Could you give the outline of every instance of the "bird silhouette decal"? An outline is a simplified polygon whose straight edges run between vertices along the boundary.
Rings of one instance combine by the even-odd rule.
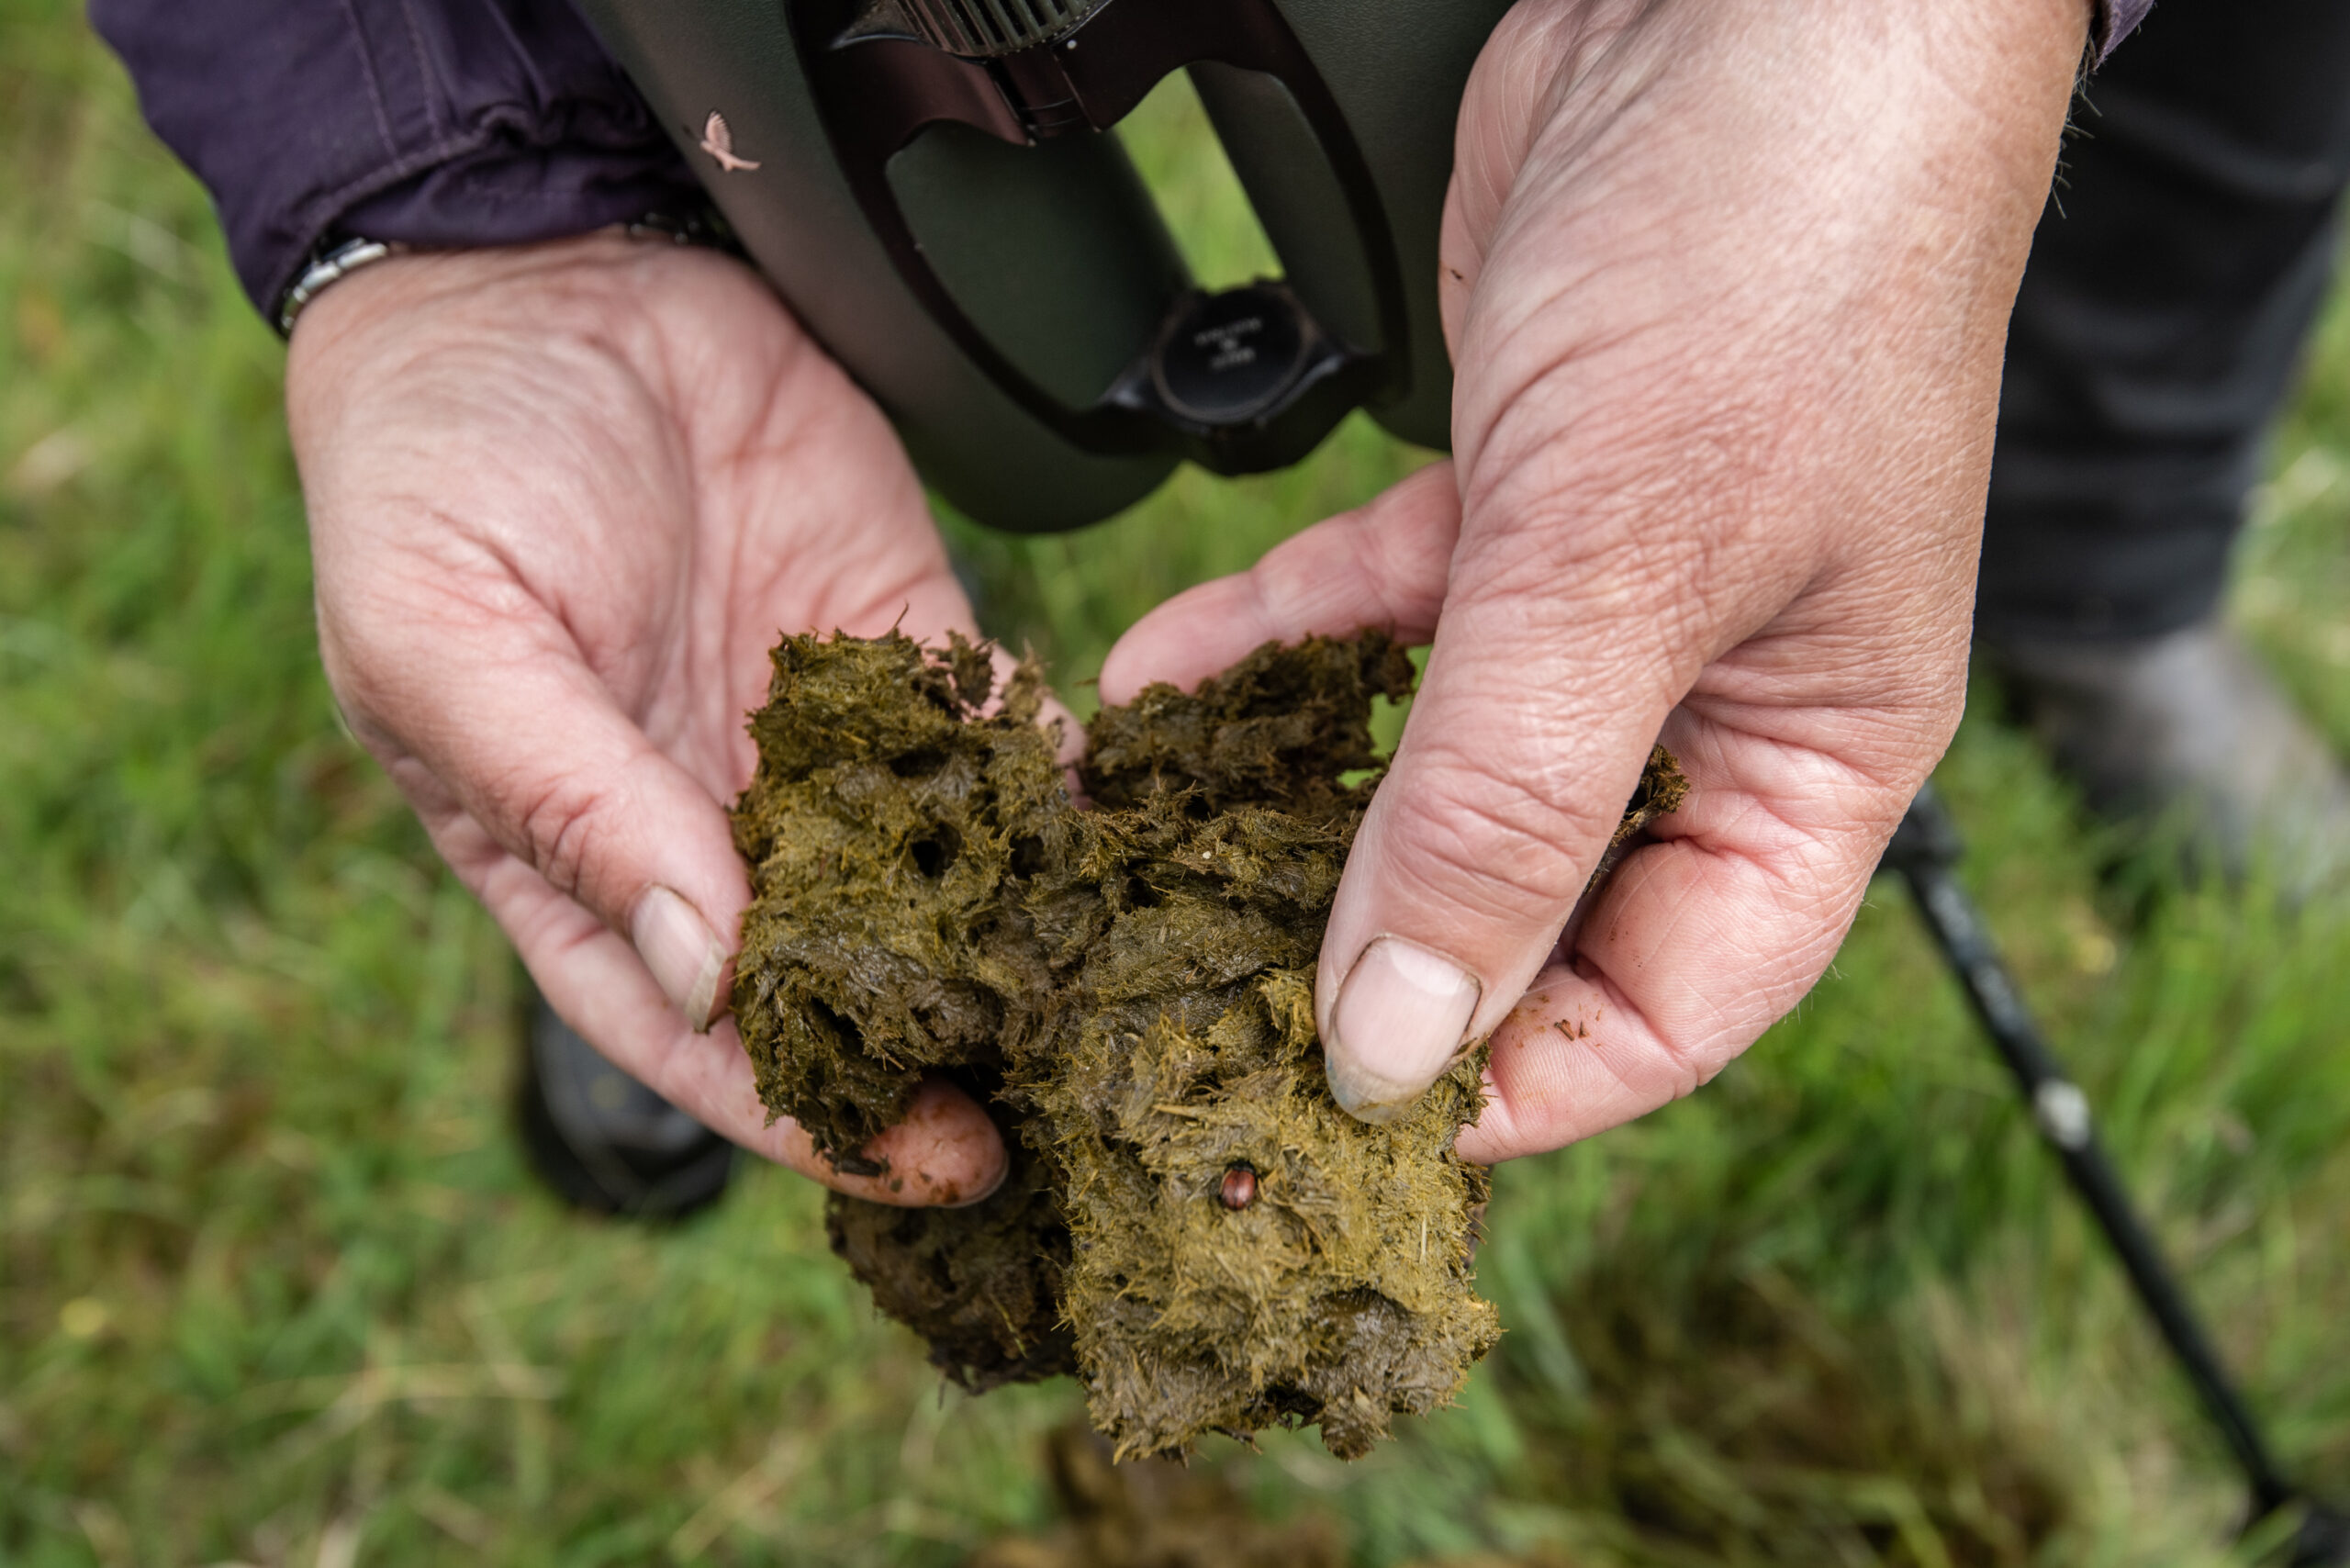
[[[733,134],[726,119],[721,112],[713,110],[708,116],[699,146],[726,172],[755,171],[761,166],[760,162],[737,156],[733,149]]]

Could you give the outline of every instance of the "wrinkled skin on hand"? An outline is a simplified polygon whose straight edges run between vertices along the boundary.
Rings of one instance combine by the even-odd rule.
[[[1315,1002],[1337,1085],[1371,1111],[1408,1099],[1463,1038],[1492,1038],[1491,1102],[1460,1149],[1487,1161],[1552,1148],[1652,1109],[1708,1080],[1814,984],[1843,935],[1886,837],[1957,723],[2006,319],[2044,196],[2084,35],[2084,0],[1991,0],[1954,7],[1868,0],[1522,0],[1481,56],[1463,107],[1445,232],[1443,300],[1457,368],[1452,459],[1274,549],[1253,570],[1169,600],[1127,633],[1102,671],[1103,700],[1125,702],[1153,679],[1186,687],[1266,641],[1379,624],[1433,651],[1396,756],[1356,840],[1319,961]],[[1693,794],[1575,914],[1628,792],[1660,737],[1687,770]],[[1366,996],[1414,1005],[1348,1006],[1366,975]]]
[[[767,1100],[848,1158],[923,1084],[942,1074],[990,1098],[1022,1149],[1013,1182],[976,1209],[912,1212],[835,1199],[831,1235],[883,1308],[925,1335],[937,1363],[972,1388],[1072,1370],[1086,1382],[1094,1422],[1126,1456],[1183,1450],[1202,1433],[1315,1422],[1333,1452],[1356,1457],[1387,1432],[1392,1417],[1445,1404],[1498,1331],[1469,1266],[1484,1173],[1452,1152],[1459,1127],[1477,1114],[1480,1053],[1467,1053],[1408,1116],[1374,1127],[1344,1114],[1324,1088],[1309,992],[1323,923],[1371,782],[1340,780],[1372,767],[1371,697],[1408,691],[1412,666],[1385,638],[1262,649],[1192,695],[1161,687],[1097,718],[1082,770],[1092,810],[1068,801],[1049,742],[1034,726],[1038,678],[1023,669],[992,710],[989,661],[962,644],[932,655],[907,640],[787,640],[776,652],[771,703],[753,718],[762,767],[736,807],[736,838],[755,869],[733,1002]]]
[[[724,811],[755,761],[741,717],[765,696],[767,654],[780,628],[941,633],[972,624],[912,472],[881,414],[814,345],[748,268],[719,254],[604,234],[533,247],[401,256],[364,269],[324,293],[300,318],[290,348],[286,407],[310,518],[322,655],[342,712],[411,801],[443,857],[498,920],[554,1007],[612,1060],[719,1132],[817,1179],[897,1204],[972,1201],[1003,1178],[1006,1152],[979,1107],[945,1084],[909,1100],[873,1153],[894,1170],[894,1187],[838,1170],[796,1126],[766,1115],[731,1021],[711,1019],[748,889]]]

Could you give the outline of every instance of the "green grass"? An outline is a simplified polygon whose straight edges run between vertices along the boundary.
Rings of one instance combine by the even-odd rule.
[[[313,653],[298,499],[276,411],[280,350],[234,292],[203,196],[140,129],[126,84],[62,0],[0,0],[0,1563],[943,1562],[1048,1514],[1035,1441],[1076,1406],[1069,1386],[944,1396],[903,1333],[878,1321],[822,1248],[812,1188],[761,1169],[704,1221],[662,1235],[574,1218],[532,1188],[504,1127],[515,978],[497,933],[435,863],[388,786],[339,730]],[[1502,1171],[1483,1275],[1512,1331],[1461,1404],[1348,1470],[1299,1439],[1228,1461],[1263,1508],[1331,1513],[1371,1564],[1488,1552],[1556,1563],[2221,1563],[2232,1479],[2091,1233],[2063,1193],[1892,886],[1882,884],[1830,978],[1803,1010],[1701,1095],[1603,1140]],[[1943,776],[1977,848],[1969,871],[2047,1022],[2102,1109],[2107,1131],[2291,1461],[2343,1495],[2350,1488],[2350,929],[2339,910],[2286,921],[2259,901],[2165,887],[2126,908],[2099,888],[2099,846],[2020,742],[1972,719]],[[1190,473],[1136,513],[1069,539],[962,538],[1008,632],[1080,679],[1140,610],[1423,461],[1358,423],[1294,473],[1230,485]],[[2246,550],[2238,611],[2338,741],[2350,740],[2350,316],[2334,312]],[[1145,149],[1181,189],[1186,113],[1174,104]],[[1205,254],[1239,245],[1227,206],[1203,213]]]

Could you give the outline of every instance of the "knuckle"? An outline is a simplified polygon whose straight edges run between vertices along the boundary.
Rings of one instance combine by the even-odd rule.
[[[513,846],[552,887],[584,902],[610,806],[603,794],[586,780],[575,776],[558,776],[532,784],[512,802],[510,816],[518,843]]]
[[[1548,913],[1572,903],[1586,873],[1580,852],[1600,834],[1599,815],[1544,775],[1515,779],[1485,767],[1455,766],[1421,779],[1396,809],[1397,868],[1424,894],[1483,918],[1516,919],[1533,910]]]
[[[1248,573],[1248,583],[1268,624],[1286,625],[1299,618],[1301,611],[1330,594],[1335,554],[1342,563],[1348,557],[1327,549],[1328,537],[1302,534],[1268,552]]]

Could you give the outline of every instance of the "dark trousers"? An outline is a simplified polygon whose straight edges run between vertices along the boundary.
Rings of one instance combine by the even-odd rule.
[[[2305,339],[2333,276],[2337,212],[2350,173],[2350,0],[2163,0],[2087,85],[2052,201],[2039,227],[2013,318],[1988,506],[1976,630],[1985,640],[2140,638],[2191,624],[2213,610],[2267,431],[2293,382]]]

